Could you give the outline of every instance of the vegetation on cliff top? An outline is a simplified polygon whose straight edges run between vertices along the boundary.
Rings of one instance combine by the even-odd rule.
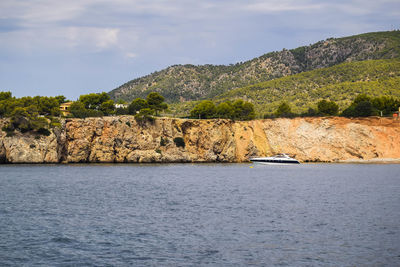
[[[255,110],[259,117],[267,113],[273,113],[283,101],[291,104],[293,112],[298,113],[306,112],[311,107],[315,107],[320,100],[324,99],[334,101],[338,104],[341,110],[347,107],[358,94],[364,93],[373,97],[386,96],[400,97],[400,59],[388,59],[386,60],[371,60],[359,62],[351,62],[329,67],[301,73],[247,86],[242,88],[235,89],[214,98],[217,103],[223,102],[228,100],[232,101],[243,98],[248,101],[254,104]],[[174,113],[183,116],[189,112],[198,102],[197,101],[173,104],[170,108]]]
[[[288,118],[299,117],[311,117],[318,116],[318,117],[339,115],[345,117],[357,117],[380,116],[391,116],[393,113],[398,111],[400,106],[400,99],[386,96],[376,97],[372,97],[365,94],[360,94],[355,97],[352,103],[341,112],[339,114],[339,106],[334,101],[322,100],[317,103],[316,108],[310,106],[307,111],[300,114],[293,112],[290,104],[286,102],[282,102],[274,113],[266,114],[265,113],[264,118],[286,117]]]
[[[277,78],[316,69],[333,66],[341,63],[374,59],[381,59],[398,58],[400,54],[400,31],[395,31],[364,34],[342,38],[332,38],[309,45],[290,50],[285,49],[279,52],[272,52],[251,60],[227,66],[221,65],[203,65],[199,66],[189,65],[176,65],[140,78],[131,81],[113,90],[109,94],[113,100],[122,99],[130,101],[138,97],[144,97],[151,92],[157,92],[164,96],[169,103],[194,100],[208,99],[227,92],[233,89],[271,80]]]
[[[193,118],[203,119],[220,118],[236,120],[251,120],[255,118],[254,106],[250,103],[239,99],[233,102],[229,101],[223,102],[216,105],[212,101],[208,100],[203,100],[192,109],[190,113],[190,117]]]
[[[70,116],[75,118],[98,117],[112,115],[123,115],[127,114],[134,115],[136,120],[142,122],[150,120],[153,120],[153,115],[158,115],[158,113],[167,109],[168,105],[164,101],[164,97],[157,93],[153,92],[148,95],[146,99],[138,98],[131,102],[128,107],[122,107],[116,108],[114,101],[110,99],[109,95],[103,92],[104,93],[94,93],[80,96],[78,101],[72,103],[69,110],[71,114]]]
[[[44,97],[40,96],[16,98],[12,96],[11,92],[0,92],[0,117],[5,117],[10,118],[10,121],[2,130],[6,131],[8,136],[13,135],[14,131],[17,130],[23,132],[33,131],[39,134],[49,135],[50,133],[49,128],[61,125],[56,117],[60,115],[59,105],[65,101],[65,96],[49,97]]]

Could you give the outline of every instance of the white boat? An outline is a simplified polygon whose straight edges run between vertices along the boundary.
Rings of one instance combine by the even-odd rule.
[[[271,165],[284,165],[299,164],[301,163],[297,160],[288,156],[287,154],[278,154],[271,157],[262,157],[250,158],[250,162],[251,161],[254,163],[266,164]]]

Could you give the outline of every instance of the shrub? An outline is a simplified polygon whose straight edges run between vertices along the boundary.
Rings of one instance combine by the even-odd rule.
[[[313,117],[318,116],[318,112],[314,109],[312,108],[308,108],[307,112],[302,113],[301,116],[304,117]]]
[[[49,136],[51,133],[48,129],[44,128],[39,128],[37,131],[38,133],[42,135]]]
[[[6,137],[11,137],[15,135],[15,131],[14,133],[15,129],[14,126],[10,123],[6,124],[6,125],[2,127],[2,131],[6,132]]]
[[[364,117],[375,115],[374,109],[370,101],[362,101],[356,104],[354,111],[355,112],[355,116]]]
[[[177,147],[181,147],[183,148],[185,147],[185,143],[183,138],[181,137],[175,137],[173,140],[175,144]]]
[[[334,101],[320,100],[317,105],[318,107],[318,112],[322,115],[335,115],[338,113],[339,107]]]
[[[129,114],[128,109],[129,108],[117,108],[115,112],[117,116],[118,115],[125,115]]]
[[[388,98],[376,98],[372,99],[368,96],[364,94],[359,94],[355,99],[350,106],[343,111],[341,115],[347,117],[366,117],[380,114],[379,113],[379,110],[383,112],[386,115],[391,113],[391,109],[395,111],[397,107],[396,104],[396,100]]]
[[[90,109],[85,107],[84,103],[83,103],[79,101],[76,101],[72,103],[70,107],[70,111],[73,116],[73,117],[77,118],[96,117],[100,117],[104,115],[102,111],[94,109]]]
[[[166,145],[168,142],[168,140],[163,138],[164,137],[161,137],[160,142],[160,146],[166,146]]]
[[[54,117],[51,117],[50,120],[50,127],[54,128],[59,127],[57,128],[61,127],[61,123],[59,119]]]
[[[288,103],[284,102],[282,103],[281,103],[275,113],[276,117],[288,117],[286,118],[294,117],[294,115],[291,111],[291,108]]]
[[[153,116],[154,112],[154,110],[149,108],[143,108],[145,109],[141,109],[139,113],[138,113],[134,116],[135,120],[139,123],[143,123],[148,122],[146,121],[153,122],[155,120]]]

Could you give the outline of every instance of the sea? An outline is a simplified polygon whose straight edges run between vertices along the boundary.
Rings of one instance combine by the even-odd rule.
[[[302,164],[294,166],[276,166],[245,164],[91,164],[69,165],[0,165],[0,266],[400,266],[400,164]]]

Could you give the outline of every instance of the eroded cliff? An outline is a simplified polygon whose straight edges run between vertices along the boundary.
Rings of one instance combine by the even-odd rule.
[[[61,129],[57,129],[49,136],[39,136],[32,134],[17,134],[8,138],[5,132],[0,131],[0,162],[17,163],[95,162],[243,162],[254,156],[263,156],[283,152],[293,155],[300,161],[313,161],[334,162],[346,160],[400,159],[400,122],[387,118],[348,119],[335,117],[327,118],[309,118],[256,120],[243,122],[235,122],[228,120],[198,120],[159,118],[152,123],[138,124],[132,116],[77,119],[68,119],[63,121]],[[173,140],[178,137],[184,139],[185,147],[178,147]]]

